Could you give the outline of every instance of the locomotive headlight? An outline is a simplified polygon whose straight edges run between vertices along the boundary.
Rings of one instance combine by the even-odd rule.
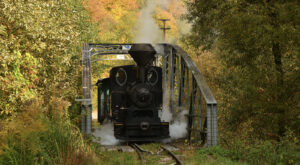
[[[158,75],[157,71],[153,68],[150,68],[148,71],[147,75],[146,79],[147,77],[147,82],[151,83],[149,84],[153,86],[154,85],[158,82]]]
[[[127,74],[125,70],[126,69],[120,68],[119,68],[115,76],[116,82],[119,86],[124,86],[126,84],[127,80]]]

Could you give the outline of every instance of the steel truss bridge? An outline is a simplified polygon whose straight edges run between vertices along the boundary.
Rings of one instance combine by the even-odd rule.
[[[218,130],[217,121],[217,103],[202,74],[189,55],[183,50],[179,46],[165,43],[160,44],[153,44],[154,47],[159,49],[155,62],[160,62],[163,72],[163,103],[170,111],[175,116],[184,110],[188,112],[186,116],[188,121],[187,130],[188,134],[187,137],[190,142],[204,141],[205,146],[213,146],[217,145]],[[96,44],[84,43],[82,51],[82,81],[83,99],[77,99],[82,102],[81,132],[89,136],[92,132],[92,94],[91,71],[91,63],[102,59],[91,60],[92,56],[128,54],[128,49],[134,44]]]

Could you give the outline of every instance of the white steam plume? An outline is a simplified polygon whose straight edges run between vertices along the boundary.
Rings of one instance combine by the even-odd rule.
[[[97,138],[101,138],[100,139],[100,144],[105,145],[117,145],[119,142],[120,141],[116,139],[114,135],[114,132],[113,123],[105,121],[103,125],[102,125],[100,129],[96,129],[93,133],[94,136],[96,137],[95,141],[99,142],[97,139]]]
[[[161,116],[160,115],[161,120],[166,122],[170,122],[169,128],[170,134],[171,139],[177,139],[186,137],[187,133],[187,120],[185,115],[189,112],[181,107],[174,107],[175,109],[178,108],[178,110],[181,112],[176,116],[175,116],[171,113],[169,108],[170,104],[170,92],[166,89],[165,91],[164,89],[163,104],[163,108]],[[172,97],[173,103],[175,102],[174,97]],[[169,140],[165,140],[162,142],[169,142]]]
[[[155,44],[152,44],[152,45],[157,53],[158,54],[164,54],[164,46]]]
[[[148,0],[145,8],[142,9],[140,17],[138,21],[137,27],[136,27],[138,31],[134,41],[138,43],[152,43],[161,42],[162,40],[162,34],[160,30],[160,29],[156,23],[156,22],[152,16],[155,10],[155,8],[157,4],[157,0]]]
[[[164,9],[166,9],[168,6],[170,2],[169,0],[160,0],[159,3],[160,7]]]
[[[186,110],[182,110],[179,114],[173,121],[173,123],[171,123],[170,128],[169,127],[171,139],[177,139],[186,137],[187,133],[187,120],[185,115],[189,112]]]

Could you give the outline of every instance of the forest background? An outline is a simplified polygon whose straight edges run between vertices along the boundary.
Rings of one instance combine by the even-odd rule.
[[[157,18],[168,18],[171,29],[167,34],[167,41],[181,45],[192,57],[202,72],[218,101],[219,139],[219,146],[203,151],[197,151],[195,157],[199,154],[207,154],[253,164],[299,164],[299,144],[300,128],[299,95],[299,46],[299,11],[300,5],[298,1],[253,1],[241,0],[237,1],[205,0],[194,1],[164,0],[155,7],[152,15],[158,26],[163,26]],[[33,0],[0,0],[0,164],[96,164],[102,161],[93,143],[81,135],[78,127],[80,122],[80,104],[74,101],[81,93],[81,47],[83,42],[106,43],[133,43],[138,32],[138,18],[147,4],[145,0],[55,0],[51,1]],[[114,62],[98,62],[93,65],[93,82],[102,77],[107,76],[109,68],[118,64]]]

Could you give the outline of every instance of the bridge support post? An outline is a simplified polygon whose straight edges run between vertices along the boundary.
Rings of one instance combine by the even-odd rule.
[[[81,113],[82,117],[81,120],[81,132],[86,134],[89,135],[91,134],[92,116],[92,103],[91,84],[91,67],[90,56],[89,45],[90,44],[87,43],[83,44],[82,55],[82,66],[83,64],[82,73],[82,85],[83,99]]]
[[[86,113],[85,115],[86,109],[85,111],[86,107],[87,106],[82,105],[81,108],[81,131],[82,133],[86,133]]]
[[[212,144],[212,118],[211,111],[211,107],[208,103],[207,106],[206,111],[207,117],[206,115],[207,119],[207,133],[206,146],[211,146]]]
[[[218,130],[217,119],[217,105],[215,104],[211,104],[211,114],[212,120],[211,118],[212,122],[212,140],[211,145],[213,146],[217,145]]]
[[[92,124],[92,105],[90,105],[92,104],[88,105],[87,111],[86,124],[86,134],[89,135],[91,134]]]
[[[213,146],[217,145],[217,135],[218,137],[217,131],[218,127],[217,126],[217,105],[215,104],[207,104],[207,146]]]
[[[200,135],[200,139],[198,140],[202,141],[200,140],[205,140],[203,137],[204,133],[203,128],[203,123],[202,125],[203,120],[202,120],[204,116],[203,117],[202,108],[202,97],[200,88],[198,86],[198,89],[199,93],[198,91],[199,97],[198,96],[199,101],[198,99],[199,107],[198,106],[199,110],[199,125]]]

